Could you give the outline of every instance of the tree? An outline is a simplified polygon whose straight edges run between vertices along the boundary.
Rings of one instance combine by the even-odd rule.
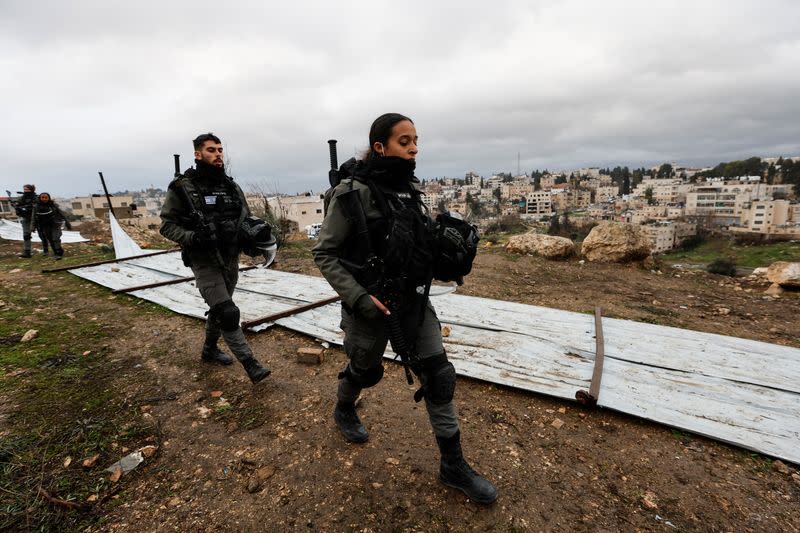
[[[652,205],[655,203],[654,199],[654,195],[652,187],[647,187],[645,191],[644,192],[644,196],[648,203],[648,205]]]
[[[659,168],[657,174],[657,178],[670,178],[672,175],[673,169],[672,165],[668,163],[663,163]]]

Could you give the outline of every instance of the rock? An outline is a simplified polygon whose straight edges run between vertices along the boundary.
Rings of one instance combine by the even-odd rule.
[[[175,507],[181,504],[181,500],[177,497],[174,497],[167,502],[167,506],[171,507]]]
[[[441,329],[442,335],[442,337],[449,337],[451,333],[451,327],[447,325],[443,325]]]
[[[784,289],[777,283],[772,283],[769,288],[765,290],[764,294],[772,296],[777,296],[783,293]]]
[[[564,421],[558,418],[557,418],[552,421],[551,426],[557,429],[559,429],[564,426]]]
[[[275,467],[271,465],[267,465],[258,469],[256,473],[262,481],[266,480],[270,478],[274,475],[276,471]]]
[[[790,470],[788,466],[786,464],[779,460],[775,460],[772,464],[773,470],[785,475],[789,475],[790,474]]]
[[[534,232],[531,232],[521,235],[512,236],[506,246],[506,250],[513,253],[532,254],[539,255],[551,259],[556,259],[565,258],[573,255],[575,250],[573,242],[568,238],[539,234]]]
[[[92,495],[88,496],[86,501],[89,502],[96,502],[98,499],[98,495],[96,494],[90,494]]]
[[[83,467],[87,468],[91,468],[95,466],[99,458],[99,454],[97,454],[93,456],[86,459],[82,462]]]
[[[148,445],[139,449],[138,451],[142,453],[143,457],[148,458],[154,455],[159,447],[152,445]]]
[[[390,458],[386,458],[385,462],[388,464],[393,465],[399,465],[400,461],[399,460],[395,458],[389,457]]]
[[[721,315],[729,315],[730,313],[730,309],[722,307],[721,307],[717,309],[717,313]]]
[[[800,474],[796,473],[793,473],[791,476],[793,481],[797,484],[800,485]]]
[[[640,230],[638,226],[624,223],[605,221],[594,227],[583,242],[581,253],[591,262],[629,262],[643,259],[650,255],[651,247],[648,239]]]
[[[780,261],[772,264],[768,267],[767,275],[767,279],[774,284],[777,284],[783,287],[789,287],[800,288],[800,262],[790,262]]]
[[[123,469],[121,466],[117,466],[112,472],[110,476],[109,475],[109,480],[113,483],[115,483],[119,481],[123,474]]]
[[[256,493],[262,489],[262,483],[260,479],[259,479],[257,475],[252,475],[249,480],[246,488],[249,493]]]
[[[63,463],[63,467],[65,468],[69,467],[72,461],[72,457],[68,456],[64,459]]]
[[[324,360],[324,350],[321,348],[299,348],[297,354],[297,362],[305,364],[321,364]]]
[[[213,398],[220,398],[224,392],[217,390],[210,392],[210,396]]]
[[[20,340],[20,342],[28,342],[32,340],[38,336],[38,330],[30,329],[32,330],[29,330],[24,334]]]
[[[21,272],[22,270],[18,268],[17,268],[9,271],[9,274],[13,274]]]
[[[768,272],[768,267],[759,267],[754,269],[751,276],[754,277],[766,277]]]
[[[649,509],[654,510],[659,508],[656,502],[657,496],[652,492],[648,491],[643,495],[641,499],[644,506]]]

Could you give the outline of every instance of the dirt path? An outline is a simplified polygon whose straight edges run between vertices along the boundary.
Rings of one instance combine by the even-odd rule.
[[[332,419],[336,375],[346,361],[341,349],[327,349],[321,366],[300,365],[295,361],[298,348],[315,346],[312,339],[278,328],[250,337],[254,349],[274,370],[261,386],[251,387],[240,367],[216,367],[199,363],[202,328],[200,321],[164,313],[131,297],[118,297],[67,274],[46,276],[25,270],[12,274],[11,246],[1,246],[0,298],[22,308],[19,291],[26,292],[31,307],[45,294],[78,294],[67,312],[51,302],[47,310],[20,317],[20,333],[30,324],[47,323],[37,315],[70,312],[78,322],[93,322],[107,337],[99,347],[81,335],[64,341],[66,351],[95,350],[103,356],[88,371],[113,396],[117,410],[128,414],[139,433],[105,441],[96,448],[101,456],[96,469],[62,468],[63,454],[41,462],[54,472],[49,486],[68,473],[92,479],[108,478],[101,469],[136,447],[149,443],[159,446],[158,453],[116,484],[103,482],[96,493],[102,501],[89,521],[94,531],[259,531],[263,530],[360,531],[595,531],[599,530],[800,531],[800,482],[774,468],[769,458],[612,412],[585,410],[571,403],[460,378],[457,391],[466,455],[475,468],[497,483],[501,498],[490,508],[479,507],[437,481],[438,455],[423,407],[414,403],[399,366],[388,364],[385,380],[365,393],[359,411],[372,436],[366,446],[349,445],[337,434]],[[661,274],[635,268],[549,262],[482,249],[473,276],[460,292],[579,311],[602,305],[609,315],[799,346],[796,296],[763,299],[761,284],[744,283],[739,291],[729,278],[669,271]],[[24,384],[47,370],[39,365],[18,376],[13,372],[24,364],[4,363],[2,373],[3,406],[31,398]],[[286,251],[278,268],[313,273],[307,248],[297,244]],[[14,437],[23,422],[0,409],[0,431]],[[556,417],[566,423],[558,429],[551,425]],[[63,523],[77,523],[71,510]]]

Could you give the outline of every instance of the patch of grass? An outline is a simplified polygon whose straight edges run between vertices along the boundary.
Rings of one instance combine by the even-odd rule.
[[[91,495],[103,496],[113,489],[103,469],[123,455],[122,446],[134,449],[153,439],[155,429],[143,421],[136,405],[130,405],[113,385],[115,369],[105,361],[112,348],[115,326],[107,323],[99,302],[108,298],[108,290],[66,273],[22,277],[18,273],[0,286],[0,349],[0,395],[9,413],[3,422],[4,435],[0,442],[0,531],[30,531],[81,530],[100,520],[100,513],[64,509],[49,502],[40,494],[40,488],[61,499],[81,504]],[[49,258],[39,256],[23,262],[15,257],[3,256],[0,260],[0,268],[7,271],[17,268],[34,273],[45,267],[70,263],[66,260],[56,263]],[[72,258],[75,264],[102,259],[105,254],[91,254]],[[29,329],[39,330],[38,337],[24,344],[16,340]],[[100,455],[94,467],[84,468],[81,461],[94,455]],[[66,457],[71,457],[71,464],[64,466]]]
[[[690,250],[680,250],[661,255],[661,259],[668,263],[695,263],[708,264],[718,259],[727,258],[732,258],[738,266],[753,268],[767,266],[776,261],[800,261],[800,242],[785,242],[765,244],[736,244],[727,239],[716,238],[707,241]]]

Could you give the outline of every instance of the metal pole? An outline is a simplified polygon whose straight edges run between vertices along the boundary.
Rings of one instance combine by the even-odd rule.
[[[98,171],[102,186],[103,187],[108,204],[109,212],[116,218],[111,201],[111,198],[106,185],[102,172]]]
[[[41,273],[50,273],[70,270],[75,269],[106,264],[117,263],[129,260],[147,257],[180,251],[180,248],[172,248],[174,249],[160,250],[155,252],[122,258],[106,260],[76,265],[47,269],[43,269]]]
[[[112,290],[112,294],[128,293],[146,289],[181,283],[183,282],[195,280],[196,276],[187,276],[159,282]],[[240,272],[246,271],[258,268],[257,264],[238,268]]]
[[[330,297],[319,301],[296,307],[264,317],[256,319],[250,321],[242,322],[241,327],[245,329],[268,322],[272,322],[278,319],[290,316],[332,303],[337,301],[341,298],[338,296]]]

